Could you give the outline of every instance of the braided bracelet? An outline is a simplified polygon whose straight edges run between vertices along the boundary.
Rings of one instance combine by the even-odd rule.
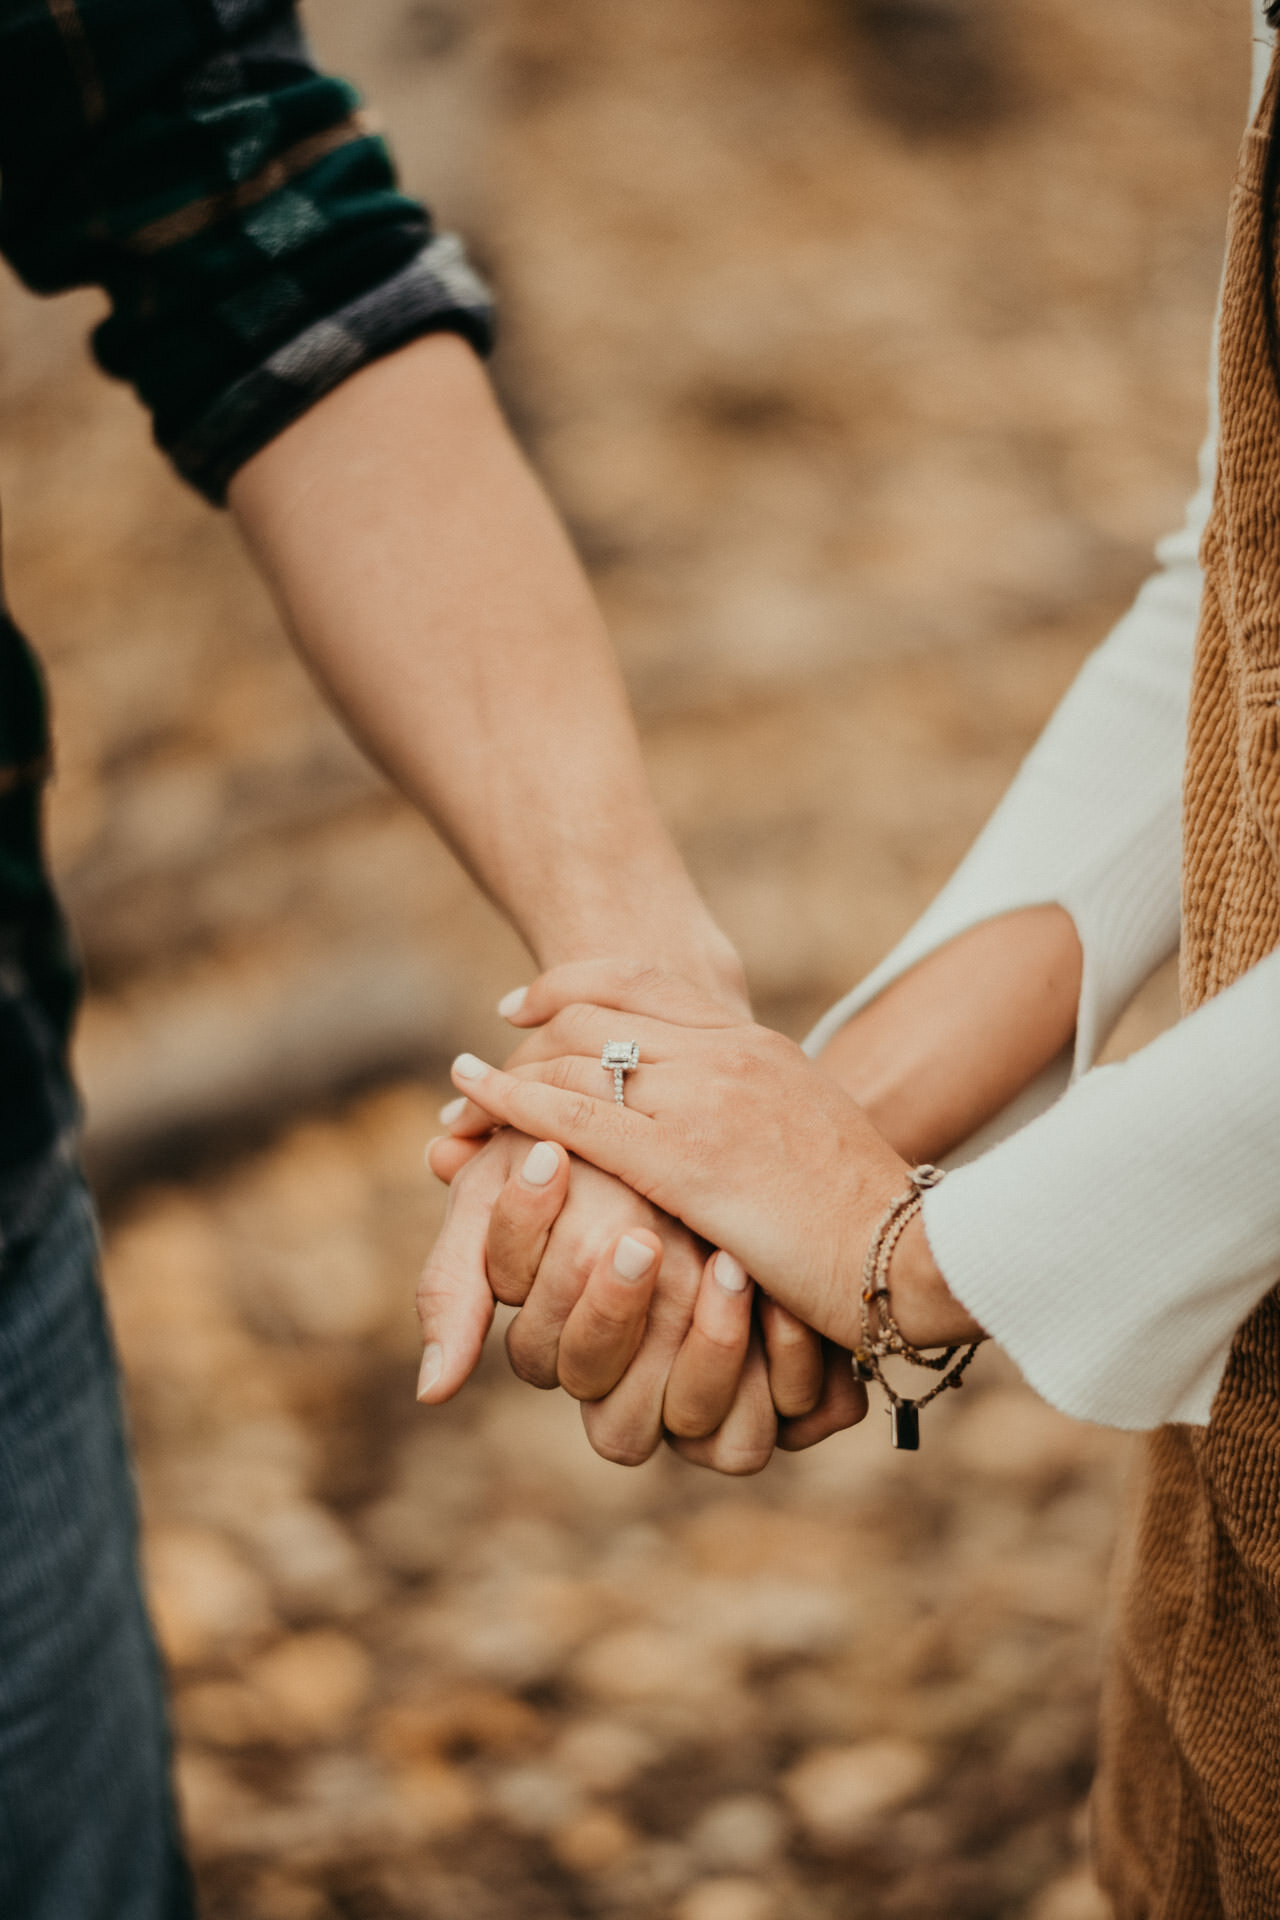
[[[978,1346],[949,1346],[940,1353],[926,1354],[906,1340],[892,1315],[888,1281],[892,1257],[908,1224],[920,1212],[926,1191],[941,1182],[943,1171],[925,1163],[909,1172],[910,1188],[894,1200],[871,1236],[864,1263],[861,1302],[861,1343],[854,1351],[854,1366],[858,1379],[878,1382],[888,1398],[893,1447],[908,1450],[919,1449],[919,1410],[948,1388],[959,1388]],[[885,1377],[880,1361],[892,1355],[942,1375],[935,1386],[915,1400],[899,1394]]]

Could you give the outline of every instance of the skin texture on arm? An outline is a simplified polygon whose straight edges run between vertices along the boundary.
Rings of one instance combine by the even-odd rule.
[[[982,923],[944,945],[905,973],[839,1031],[818,1057],[821,1066],[855,1099],[885,1138],[911,1163],[939,1160],[1001,1112],[1073,1040],[1084,956],[1074,922],[1062,907],[1050,904],[1020,910]],[[919,1340],[921,1327],[933,1327],[946,1340],[962,1338],[967,1316],[953,1301],[929,1248],[922,1220],[917,1216],[904,1233],[892,1261],[892,1304],[907,1337]]]
[[[542,966],[606,953],[650,956],[741,1007],[746,998],[737,958],[698,897],[661,821],[648,785],[622,681],[587,582],[550,504],[505,426],[485,372],[472,350],[455,335],[439,333],[367,366],[332,391],[242,467],[231,483],[229,502],[306,663],[367,752],[437,827],[484,891],[501,906]]]
[[[824,1070],[848,1091],[902,1156],[915,1162],[941,1159],[997,1114],[1070,1044],[1075,1028],[1084,957],[1074,923],[1062,907],[1044,904],[989,920],[956,937],[903,974],[836,1034],[818,1057]]]

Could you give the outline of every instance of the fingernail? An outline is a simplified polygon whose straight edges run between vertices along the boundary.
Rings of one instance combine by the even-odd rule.
[[[439,1342],[430,1342],[423,1352],[418,1379],[416,1393],[419,1400],[431,1390],[441,1377],[444,1359],[443,1348]]]
[[[424,1149],[424,1160],[429,1169],[431,1165],[431,1149],[442,1136],[435,1136],[428,1140]]]
[[[713,1271],[716,1282],[724,1290],[732,1294],[739,1294],[746,1288],[749,1276],[740,1262],[731,1254],[725,1251],[719,1251],[713,1263]]]
[[[453,1062],[452,1071],[455,1076],[467,1080],[477,1079],[484,1076],[489,1069],[485,1063],[477,1057],[469,1053],[462,1053]]]
[[[500,1016],[509,1019],[519,1012],[523,1005],[528,993],[528,988],[523,986],[509,992],[500,999],[497,1005],[497,1010]]]
[[[530,1152],[521,1170],[524,1181],[534,1187],[546,1186],[553,1178],[559,1167],[559,1156],[553,1144],[539,1141]]]
[[[465,1096],[459,1096],[444,1105],[440,1110],[439,1117],[442,1124],[449,1126],[461,1115],[467,1103]]]
[[[653,1249],[628,1235],[622,1238],[615,1251],[613,1263],[615,1272],[623,1279],[632,1282],[638,1281],[648,1272],[656,1257]]]

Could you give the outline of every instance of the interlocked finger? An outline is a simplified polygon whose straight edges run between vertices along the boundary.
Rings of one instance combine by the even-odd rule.
[[[739,1387],[729,1414],[716,1432],[702,1439],[671,1438],[670,1445],[686,1461],[726,1475],[743,1476],[759,1473],[769,1463],[776,1440],[778,1425],[770,1394],[763,1348],[758,1331],[753,1329]]]
[[[777,1444],[782,1451],[801,1451],[817,1444],[837,1432],[856,1425],[865,1418],[868,1409],[867,1388],[853,1375],[851,1355],[833,1342],[824,1341],[824,1379],[820,1399],[810,1412],[798,1418],[780,1420]]]
[[[496,1199],[489,1221],[486,1245],[486,1269],[494,1297],[506,1304],[522,1306],[531,1291],[551,1233],[564,1204],[569,1188],[569,1158],[562,1147],[546,1141],[533,1144]]]
[[[767,1296],[761,1295],[758,1301],[758,1312],[768,1364],[770,1389],[779,1416],[792,1418],[809,1414],[817,1404],[823,1390],[825,1373],[823,1348],[821,1338],[788,1310]]]
[[[598,1262],[560,1335],[557,1369],[560,1383],[571,1396],[584,1401],[600,1400],[619,1383],[643,1341],[650,1303],[661,1263],[661,1240],[652,1232],[637,1230],[623,1235]]]
[[[741,1265],[730,1253],[717,1252],[706,1263],[691,1326],[673,1366],[664,1401],[664,1424],[670,1433],[680,1438],[703,1439],[717,1430],[727,1418],[737,1393],[751,1336],[753,1286]]]

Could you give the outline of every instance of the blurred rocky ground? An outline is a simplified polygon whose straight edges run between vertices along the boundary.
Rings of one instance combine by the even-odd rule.
[[[493,1000],[528,972],[517,944],[425,829],[362,763],[308,686],[225,522],[182,491],[150,451],[140,410],[84,358],[96,295],[42,304],[0,287],[0,467],[10,597],[50,666],[60,727],[52,842],[91,982],[80,1052],[95,1166],[112,1206],[109,1271],[142,1454],[154,1589],[178,1687],[186,1803],[211,1915],[247,1920],[596,1915],[712,1920],[954,1916],[1096,1920],[1080,1861],[1102,1596],[1122,1444],[1052,1417],[985,1355],[964,1394],[931,1414],[921,1457],[895,1461],[876,1422],[745,1487],[712,1483],[667,1458],[631,1474],[595,1461],[566,1402],[515,1387],[498,1358],[453,1410],[425,1418],[413,1405],[410,1285],[440,1208],[420,1167],[441,1062],[461,1042],[498,1046]],[[503,300],[502,393],[591,564],[630,678],[660,796],[697,876],[744,953],[762,1015],[795,1032],[883,952],[961,855],[1082,656],[1124,604],[1188,492],[1248,46],[1242,0],[365,0],[311,0],[316,40],[378,103],[410,183],[467,233]],[[1167,981],[1129,1022],[1131,1042],[1168,1016]]]
[[[720,1482],[664,1454],[629,1472],[591,1454],[571,1401],[517,1384],[497,1353],[454,1405],[427,1413],[411,1397],[418,1348],[405,1287],[441,1203],[424,1192],[420,1148],[440,1092],[415,1081],[369,1094],[329,1118],[304,1120],[215,1178],[140,1191],[116,1214],[107,1267],[141,1455],[152,1596],[175,1684],[182,1795],[211,1920],[888,1920],[1104,1920],[1083,1863],[1101,1606],[1124,1446],[1115,1435],[1073,1424],[1033,1399],[994,1355],[982,1356],[965,1391],[929,1409],[919,1456],[892,1453],[883,1415],[805,1456],[779,1456],[758,1481]]]

